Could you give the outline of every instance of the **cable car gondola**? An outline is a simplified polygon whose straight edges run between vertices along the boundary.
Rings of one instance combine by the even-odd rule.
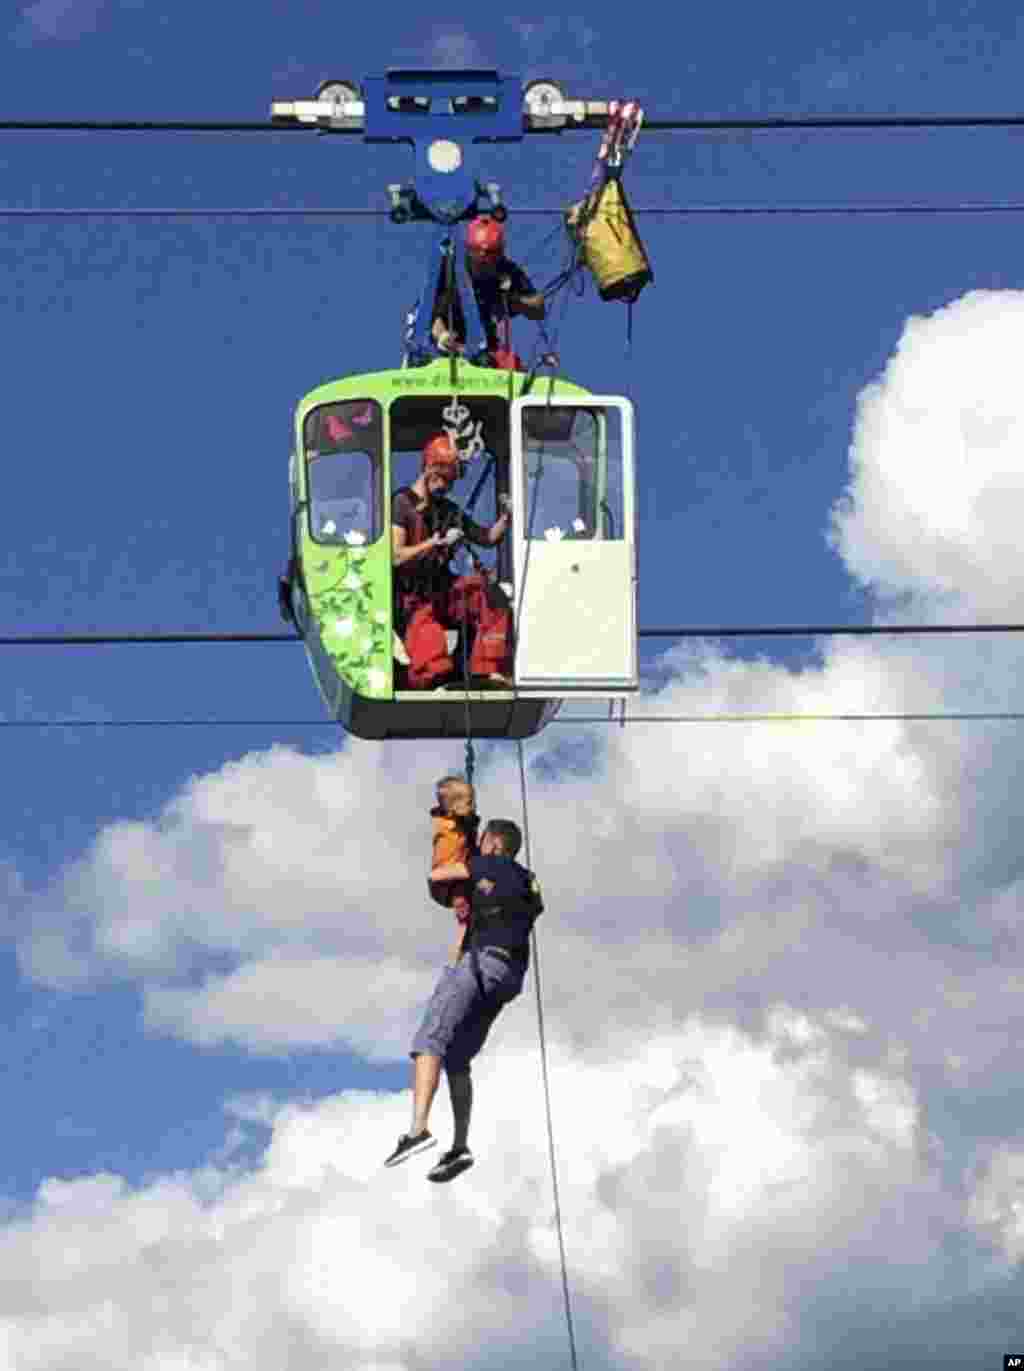
[[[496,369],[471,345],[463,358],[441,357],[427,343],[428,320],[411,315],[405,366],[343,377],[310,391],[296,407],[291,468],[291,559],[281,586],[282,613],[297,625],[330,716],[359,738],[527,738],[543,728],[566,698],[618,698],[638,689],[633,409],[624,397],[598,396],[565,379]],[[501,497],[511,496],[512,528],[494,550],[488,573],[504,590],[512,607],[514,646],[512,681],[508,688],[411,689],[395,603],[391,525],[391,495],[417,478],[422,449],[438,432],[470,436],[468,472],[450,495],[480,524],[495,520]],[[523,131],[522,85],[494,73],[481,72],[395,72],[363,82],[364,106],[339,95],[329,109],[329,124],[361,123],[367,141],[409,141],[426,156],[417,184],[390,187],[393,222],[432,221],[436,238],[428,264],[428,284],[435,275],[437,246],[452,260],[451,229],[474,214],[503,214],[497,185],[472,178],[467,155],[479,141],[517,141]],[[449,630],[449,651],[456,661],[468,661],[467,626]]]
[[[565,380],[546,379],[539,394],[520,395],[526,377],[482,367],[460,366],[457,395],[452,390],[447,360],[423,366],[352,376],[320,386],[297,406],[290,474],[292,557],[288,603],[328,710],[347,730],[362,738],[417,738],[465,736],[523,738],[534,735],[553,717],[565,695],[608,698],[636,690],[635,555],[631,405],[620,397],[598,397]],[[479,440],[479,451],[462,484],[477,486],[473,516],[486,523],[504,493],[512,496],[512,525],[508,537],[494,549],[493,573],[511,592],[516,637],[513,687],[509,690],[410,690],[396,630],[390,519],[390,494],[418,474],[421,448],[462,409]],[[452,643],[458,661],[465,645]]]

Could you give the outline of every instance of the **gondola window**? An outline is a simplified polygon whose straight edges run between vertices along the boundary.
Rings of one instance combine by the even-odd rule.
[[[374,401],[359,400],[318,407],[306,417],[305,436],[310,532],[315,541],[325,544],[367,545],[381,537],[383,525],[381,509],[382,463],[380,406]]]

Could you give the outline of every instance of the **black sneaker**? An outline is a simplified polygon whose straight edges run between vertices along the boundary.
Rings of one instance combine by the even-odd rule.
[[[386,1160],[384,1166],[389,1167],[394,1166],[423,1151],[436,1145],[436,1141],[427,1130],[414,1137],[407,1134],[401,1135],[394,1151]]]
[[[468,1147],[454,1148],[441,1156],[433,1168],[427,1173],[428,1179],[434,1182],[445,1182],[451,1180],[474,1164],[474,1159]]]

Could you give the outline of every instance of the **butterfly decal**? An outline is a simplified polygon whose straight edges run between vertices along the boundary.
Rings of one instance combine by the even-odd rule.
[[[353,436],[353,430],[339,417],[335,415],[327,415],[324,420],[324,429],[331,443],[337,444]]]

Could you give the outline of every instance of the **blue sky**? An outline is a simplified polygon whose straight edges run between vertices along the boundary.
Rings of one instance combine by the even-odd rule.
[[[278,629],[274,582],[287,553],[287,459],[293,405],[323,379],[398,362],[402,318],[420,283],[424,245],[416,231],[381,220],[0,220],[5,320],[7,497],[0,513],[0,633]],[[879,607],[856,561],[829,541],[830,512],[847,489],[859,396],[888,366],[911,316],[929,316],[972,292],[1024,290],[1020,214],[860,217],[646,217],[640,222],[657,278],[635,308],[633,349],[627,358],[624,311],[587,295],[571,302],[560,346],[566,373],[597,392],[628,393],[638,408],[642,625],[866,622]],[[39,0],[5,9],[4,111],[9,119],[266,119],[272,99],[311,98],[322,78],[373,75],[388,66],[478,64],[559,80],[577,98],[639,97],[651,118],[819,113],[1017,113],[1024,48],[1016,7],[993,3],[759,7],[726,3],[663,17],[663,6],[591,6],[584,15],[466,13],[400,5],[366,14],[300,0],[233,11],[185,3],[168,10],[135,0]],[[41,1183],[113,1173],[133,1186],[211,1165],[257,1166],[272,1124],[224,1105],[237,1097],[334,1099],[341,1092],[402,1090],[406,1063],[365,1049],[373,1028],[275,1051],[243,1036],[204,1045],[142,1017],[152,973],[100,957],[77,987],[30,974],[16,952],[40,930],[89,925],[97,842],[120,825],[159,828],[166,809],[237,766],[261,766],[274,744],[340,769],[371,816],[406,773],[412,825],[438,769],[460,761],[460,750],[406,744],[402,760],[358,761],[330,728],[109,730],[7,729],[0,855],[8,934],[0,965],[8,1137],[0,1188],[13,1212],[34,1213]],[[643,133],[627,173],[636,206],[1023,201],[1019,130],[707,135]],[[340,137],[0,134],[6,207],[384,206],[386,183],[406,173],[408,153]],[[252,646],[1,649],[0,718],[175,717],[313,721],[322,708],[299,648]],[[598,135],[588,132],[496,150],[489,168],[512,208],[511,247],[541,283],[557,272],[559,257],[538,249],[553,223],[514,215],[515,207],[557,206],[585,191]],[[721,707],[732,659],[767,658],[776,675],[748,677],[744,708],[774,708],[780,680],[820,663],[822,644],[730,644],[701,707]],[[196,953],[180,956],[166,984],[187,987],[246,966],[257,950],[206,937],[203,908],[193,902],[181,916]],[[382,900],[372,859],[346,854],[340,905],[367,920]],[[954,1167],[972,1158],[960,1090],[935,1080],[931,1108],[947,1120]],[[971,708],[973,640],[957,641],[942,659],[949,707]],[[416,906],[417,954],[429,969],[418,858],[410,858],[403,889],[388,872],[388,910]],[[906,691],[891,707],[930,707],[935,684],[923,657],[897,659]],[[1018,705],[1013,674],[998,657],[988,679],[1002,709]],[[564,739],[550,737],[531,751],[557,778]],[[912,1329],[896,1366],[913,1371],[928,1364]],[[629,809],[598,764],[609,813]],[[998,1109],[987,1138],[1010,1137],[1016,1129]],[[675,898],[698,900],[684,862]],[[593,1364],[621,1365],[610,1335]],[[978,594],[968,605],[1000,618],[1003,606]],[[426,833],[409,833],[408,852],[425,851]],[[687,680],[678,655],[659,668]],[[985,1355],[1009,1349],[989,1330]],[[669,645],[644,648],[648,670]]]

